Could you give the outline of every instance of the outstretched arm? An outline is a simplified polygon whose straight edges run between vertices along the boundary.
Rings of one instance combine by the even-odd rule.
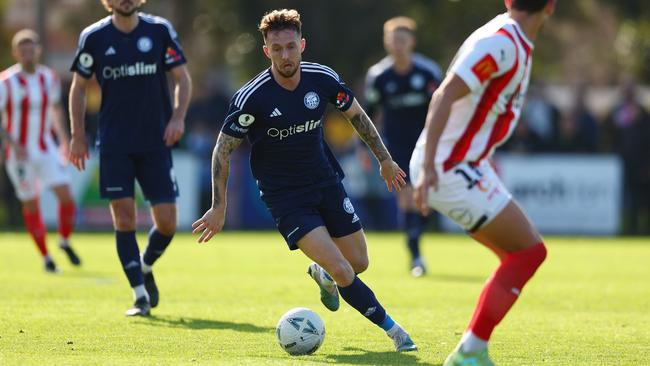
[[[232,153],[241,143],[243,139],[233,137],[223,133],[220,133],[215,147],[213,151],[212,160],[212,206],[203,216],[192,225],[194,234],[201,232],[198,242],[200,243],[209,241],[214,235],[221,231],[225,222],[226,202],[226,192],[229,173],[230,157]]]
[[[355,98],[352,105],[344,114],[348,119],[366,145],[370,148],[380,165],[380,172],[386,183],[388,190],[392,192],[393,188],[399,191],[406,183],[404,179],[406,175],[402,169],[393,161],[378,132],[373,123],[361,107]]]

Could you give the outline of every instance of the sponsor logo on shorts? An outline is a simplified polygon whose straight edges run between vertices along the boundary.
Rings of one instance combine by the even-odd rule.
[[[468,226],[474,221],[473,216],[469,209],[465,208],[454,208],[449,211],[448,215],[450,219],[451,219],[457,223],[462,226]]]

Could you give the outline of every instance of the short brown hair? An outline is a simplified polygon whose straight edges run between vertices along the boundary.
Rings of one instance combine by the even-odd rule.
[[[25,42],[32,42],[35,44],[40,44],[40,38],[38,34],[34,30],[30,29],[22,29],[15,34],[12,39],[12,47],[14,48]]]
[[[403,16],[399,16],[391,18],[384,23],[384,32],[386,33],[398,30],[405,30],[410,32],[415,33],[417,29],[417,25],[416,21],[409,17]]]
[[[109,5],[107,0],[101,0],[101,2],[104,7],[107,11],[112,12],[112,7]],[[142,0],[141,5],[142,5],[146,3],[146,0]]]
[[[300,18],[300,14],[294,9],[282,9],[280,10],[274,10],[266,13],[262,18],[259,25],[258,29],[266,39],[268,32],[289,29],[295,30],[301,36],[301,28],[302,24]]]

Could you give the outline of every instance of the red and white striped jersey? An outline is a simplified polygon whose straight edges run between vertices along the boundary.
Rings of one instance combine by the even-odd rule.
[[[0,73],[0,110],[2,114],[2,126],[16,143],[26,148],[30,158],[38,156],[56,146],[52,137],[52,106],[60,102],[61,94],[61,88],[60,81],[54,71],[44,65],[38,65],[34,73],[27,73],[23,71],[21,66],[17,64]],[[6,150],[7,156],[11,155],[9,150]]]
[[[533,44],[528,40],[516,21],[507,14],[501,14],[474,32],[463,44],[456,55],[448,71],[460,77],[467,85],[472,92],[453,103],[447,124],[439,140],[435,163],[442,166],[445,171],[462,162],[477,163],[493,154],[495,148],[505,142],[514,129],[520,116],[524,98],[527,91],[531,72]],[[420,136],[416,149],[423,149],[426,141],[426,129]]]

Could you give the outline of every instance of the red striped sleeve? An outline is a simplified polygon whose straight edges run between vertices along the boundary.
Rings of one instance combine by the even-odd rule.
[[[46,152],[45,135],[46,131],[45,130],[47,114],[48,106],[48,96],[44,73],[39,73],[39,82],[41,90],[41,104],[40,119],[39,144],[41,150]]]
[[[518,55],[513,66],[507,73],[490,81],[483,94],[466,129],[454,146],[450,155],[443,163],[443,167],[444,171],[448,171],[456,165],[463,162],[474,138],[485,122],[489,113],[492,109],[497,101],[499,96],[511,81],[518,69]],[[512,36],[502,28],[496,33],[506,35],[512,40]]]
[[[11,85],[10,78],[4,80],[7,92],[6,110],[7,118],[7,133],[11,136],[13,128],[13,102]],[[5,149],[5,155],[7,159],[9,159],[10,149],[8,144]]]
[[[28,128],[28,124],[30,101],[29,96],[29,92],[25,78],[21,75],[19,75],[18,78],[20,84],[23,90],[23,97],[21,103],[21,111],[19,141],[20,146],[26,147]]]
[[[494,146],[503,140],[507,135],[511,125],[515,117],[515,115],[512,109],[512,105],[520,90],[521,84],[518,84],[517,88],[510,98],[506,107],[506,111],[499,116],[492,130],[487,144],[484,150],[478,158],[472,163],[478,163],[488,155]],[[526,54],[526,65],[528,60],[531,53],[531,49],[519,34],[516,27],[514,27],[515,30],[519,39],[519,42],[522,46]],[[507,37],[517,46],[517,43],[511,34],[507,32],[504,32]]]

